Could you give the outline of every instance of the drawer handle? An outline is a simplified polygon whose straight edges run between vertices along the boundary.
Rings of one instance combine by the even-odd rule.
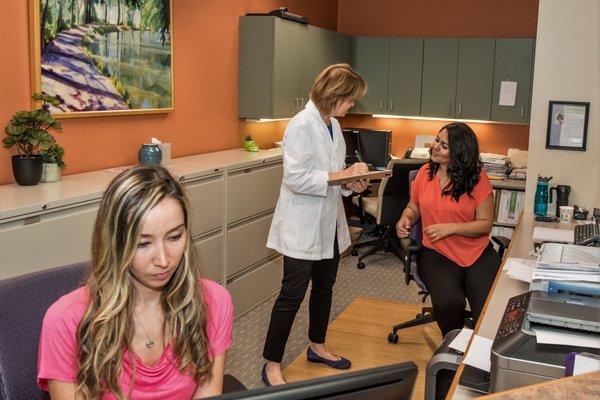
[[[46,210],[48,208],[48,204],[42,204],[41,208],[44,210]]]
[[[246,169],[244,169],[244,173],[251,173],[252,171],[252,169],[250,168]]]
[[[185,179],[185,177],[184,176],[180,176],[179,178],[179,182],[183,182]]]
[[[39,216],[32,216],[34,217],[29,217],[24,219],[23,222],[24,225],[29,225],[37,223],[41,221],[41,217]]]

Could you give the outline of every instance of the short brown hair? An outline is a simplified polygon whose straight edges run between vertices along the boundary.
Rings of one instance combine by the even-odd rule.
[[[367,84],[359,74],[351,68],[349,64],[335,64],[327,67],[322,71],[319,74],[316,78],[310,93],[310,98],[320,111],[326,114],[330,113],[335,107],[338,101],[348,99],[353,101],[357,100],[365,94],[367,90]]]

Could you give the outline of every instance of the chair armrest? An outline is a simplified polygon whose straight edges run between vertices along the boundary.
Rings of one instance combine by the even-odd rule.
[[[418,242],[411,238],[403,238],[405,239],[400,239],[400,242],[404,250],[408,251],[411,255],[416,253],[421,250],[422,244]]]
[[[508,247],[510,243],[510,239],[502,236],[491,236],[491,240],[499,246],[498,253],[501,259],[503,257],[505,251]]]

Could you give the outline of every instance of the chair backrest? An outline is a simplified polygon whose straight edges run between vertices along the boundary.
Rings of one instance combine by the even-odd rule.
[[[419,159],[392,159],[388,164],[387,168],[392,170],[392,176],[383,180],[380,184],[377,223],[384,226],[394,226],[399,219],[410,198],[409,192],[410,188],[409,175],[410,171],[417,171],[429,160]]]
[[[419,253],[411,254],[410,265],[410,274],[409,281],[410,279],[414,280],[418,287],[427,293],[427,289],[424,283],[419,276],[417,266]],[[414,242],[421,244],[422,240],[422,223],[420,218],[411,228],[409,236]],[[410,194],[410,185],[416,177],[418,170],[411,170],[408,177],[409,192]]]
[[[83,285],[89,266],[87,262],[49,269],[0,281],[0,398],[5,400],[28,399],[48,399],[48,394],[37,387],[37,361],[39,340],[43,318],[48,308],[62,296]]]

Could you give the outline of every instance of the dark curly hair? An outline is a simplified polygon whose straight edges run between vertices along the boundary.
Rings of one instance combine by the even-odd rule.
[[[442,195],[451,195],[454,200],[458,201],[461,195],[465,193],[471,198],[473,189],[479,181],[482,164],[479,158],[479,149],[477,139],[474,132],[467,124],[460,122],[448,124],[441,128],[439,132],[446,130],[448,134],[448,142],[450,153],[450,162],[447,168],[447,174],[450,179],[448,183],[442,192]],[[428,169],[428,179],[431,180],[440,168],[440,164],[431,161],[430,158]]]

